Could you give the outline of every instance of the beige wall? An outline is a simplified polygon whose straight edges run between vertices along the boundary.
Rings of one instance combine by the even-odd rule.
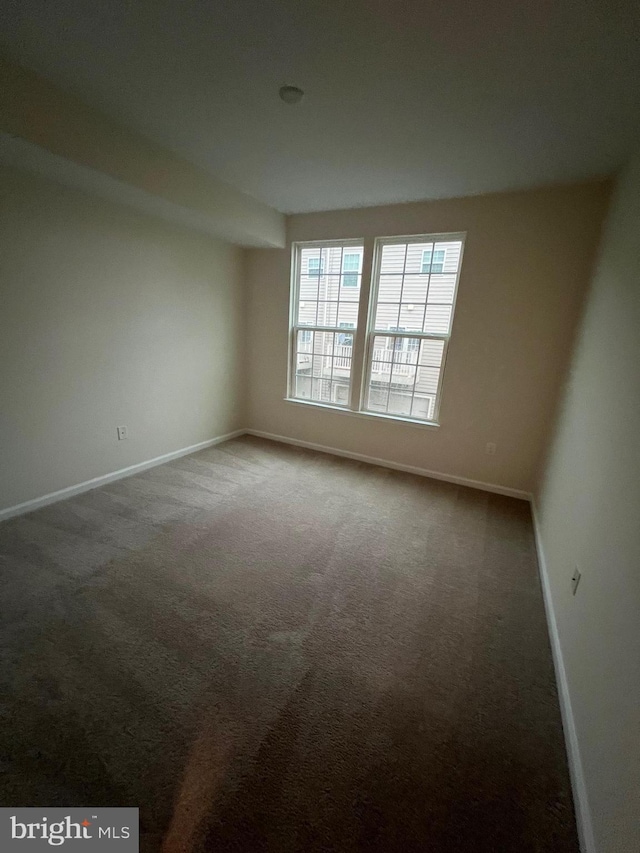
[[[640,156],[622,175],[607,223],[604,241],[572,363],[559,421],[537,496],[540,533],[571,702],[598,853],[614,853],[640,850],[640,571]],[[570,579],[576,564],[583,574],[576,597],[571,596]]]
[[[557,398],[558,384],[566,364],[610,189],[608,182],[442,201],[292,216],[288,224],[288,241],[468,231],[452,337],[446,369],[439,428],[420,427],[358,417],[283,401],[286,388],[290,250],[249,250],[247,263],[250,300],[250,383],[248,427],[430,470],[530,492]],[[485,455],[486,442],[497,443],[496,456]]]
[[[0,168],[0,509],[228,432],[242,426],[241,336],[244,308],[240,249],[202,237],[32,176]],[[129,440],[117,442],[116,425],[128,425]]]

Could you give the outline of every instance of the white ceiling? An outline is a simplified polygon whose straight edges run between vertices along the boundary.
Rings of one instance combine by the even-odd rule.
[[[640,3],[630,0],[342,0],[5,0],[0,13],[0,42],[9,56],[243,191],[283,211],[296,212],[465,195],[583,178],[613,171],[640,142]],[[278,99],[278,88],[286,82],[304,88],[307,96],[299,106],[287,106]]]

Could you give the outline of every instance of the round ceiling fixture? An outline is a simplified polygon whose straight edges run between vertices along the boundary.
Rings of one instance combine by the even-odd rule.
[[[304,91],[298,87],[289,85],[285,85],[280,88],[279,93],[281,100],[290,105],[296,104],[300,102],[304,96]]]

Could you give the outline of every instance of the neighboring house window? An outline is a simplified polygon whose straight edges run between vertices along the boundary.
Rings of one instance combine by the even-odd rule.
[[[324,258],[318,255],[314,256],[310,256],[307,261],[308,275],[316,277],[320,276],[324,274]]]
[[[446,250],[442,249],[433,250],[431,246],[428,248],[423,250],[422,261],[422,266],[421,273],[443,273],[446,254]]]
[[[342,267],[342,286],[352,288],[358,287],[358,280],[361,269],[361,263],[362,255],[359,253],[344,253]]]
[[[446,234],[377,239],[370,250],[357,240],[308,244],[298,243],[293,246],[291,349],[289,398],[374,415],[437,425],[442,390],[445,360],[450,337],[464,243],[464,234]],[[367,269],[365,288],[361,298],[363,266]],[[303,274],[312,268],[318,271],[313,279]]]

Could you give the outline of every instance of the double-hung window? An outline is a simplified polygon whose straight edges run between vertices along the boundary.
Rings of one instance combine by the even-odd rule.
[[[375,239],[373,243],[355,240],[315,243],[298,243],[293,245],[289,389],[287,398],[382,417],[437,424],[448,343],[450,338],[465,235],[459,233]]]
[[[350,403],[354,332],[357,328],[362,275],[363,241],[347,241],[339,243],[311,244],[297,244],[294,248],[294,298],[292,302],[292,329],[291,398],[347,408]],[[311,270],[316,271],[314,275],[304,273]]]

